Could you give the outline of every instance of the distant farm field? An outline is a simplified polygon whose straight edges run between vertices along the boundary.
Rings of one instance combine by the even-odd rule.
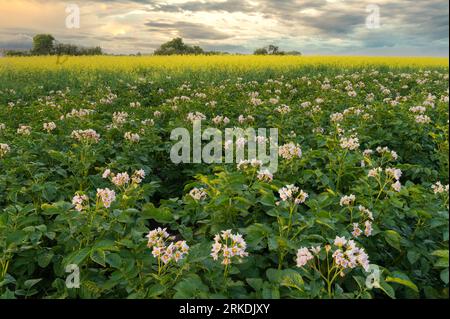
[[[81,69],[112,70],[123,71],[139,69],[155,69],[163,71],[172,70],[199,69],[214,69],[250,71],[257,69],[290,69],[300,67],[318,67],[322,66],[344,68],[360,67],[364,68],[371,67],[391,67],[395,68],[408,67],[424,68],[431,67],[448,67],[448,58],[422,57],[371,57],[357,56],[351,57],[341,56],[235,56],[143,56],[139,57],[103,56],[84,57],[60,56],[3,58],[0,61],[0,67],[8,67],[15,70],[36,70]]]
[[[0,58],[0,297],[11,298],[448,298],[449,165],[448,140],[449,93],[448,58],[203,56],[141,57],[50,57]],[[201,161],[195,164],[194,122],[224,138],[214,162]],[[178,129],[188,132],[188,162],[173,162],[174,133]],[[276,169],[267,168],[264,161],[246,150],[252,145],[276,151]],[[227,128],[255,129],[257,135],[246,134],[227,140],[224,133]],[[230,146],[244,151],[245,158],[228,163],[223,159]],[[278,137],[260,134],[259,128],[277,130]],[[199,144],[204,150],[210,140],[206,136]]]

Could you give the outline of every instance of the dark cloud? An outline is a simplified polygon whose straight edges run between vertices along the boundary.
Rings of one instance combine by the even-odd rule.
[[[199,45],[203,48],[208,51],[215,51],[233,53],[249,53],[253,52],[253,49],[242,45],[225,44],[213,45],[215,44],[204,43],[200,42]]]
[[[325,34],[331,36],[344,35],[348,35],[352,33],[355,28],[362,27],[365,25],[365,21],[366,17],[364,13],[360,11],[348,12],[331,11],[329,12],[321,13],[319,17],[309,16],[305,16],[301,18],[302,24],[303,25],[316,29],[321,35]]]
[[[205,11],[207,12],[212,11],[229,12],[227,13],[240,12],[254,12],[255,8],[249,4],[246,0],[229,0],[221,2],[205,2],[191,1],[179,4],[159,4],[155,6],[155,10],[158,10],[166,12],[173,12],[190,11],[194,12]]]
[[[184,22],[157,22],[149,22],[145,23],[149,31],[170,32],[176,30],[180,36],[187,39],[196,40],[208,39],[209,40],[222,40],[231,38],[232,36],[228,34],[218,31],[211,27],[203,24],[198,23]]]
[[[31,48],[32,46],[32,41],[25,41],[27,40],[19,41],[1,41],[0,39],[0,50],[4,49],[9,50],[27,50]]]

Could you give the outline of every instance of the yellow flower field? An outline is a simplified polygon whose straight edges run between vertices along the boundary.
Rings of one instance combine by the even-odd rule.
[[[5,57],[0,59],[0,68],[12,68],[16,70],[24,69],[31,70],[38,70],[45,69],[49,70],[66,69],[95,69],[132,70],[138,68],[164,69],[173,71],[177,69],[205,69],[220,68],[239,70],[268,68],[275,69],[288,69],[300,66],[304,67],[319,66],[352,67],[370,66],[405,67],[448,67],[448,59],[433,57],[378,57],[356,56],[240,56],[143,56],[139,57],[127,56],[91,56],[87,57],[47,56],[41,57]]]

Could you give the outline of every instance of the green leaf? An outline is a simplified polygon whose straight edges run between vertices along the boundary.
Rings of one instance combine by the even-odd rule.
[[[446,284],[450,283],[449,282],[449,270],[448,268],[443,270],[442,270],[440,274],[440,277],[442,281]]]
[[[160,223],[168,223],[172,221],[173,221],[173,217],[172,213],[170,209],[166,207],[157,208],[156,209],[152,203],[146,203],[142,208],[142,214],[141,216],[146,219],[153,219]]]
[[[380,280],[380,289],[384,292],[392,299],[396,299],[395,294],[395,292],[393,288],[383,280]]]
[[[448,268],[449,266],[449,260],[447,259],[441,258],[439,259],[438,259],[436,263],[433,265],[437,268]]]
[[[39,254],[38,259],[37,257],[38,265],[43,268],[44,268],[48,266],[52,259],[54,255],[53,251],[46,251],[44,252]]]
[[[120,268],[122,264],[122,260],[121,256],[115,253],[111,253],[106,256],[106,263],[107,263],[112,267],[118,269]]]
[[[410,263],[413,264],[417,262],[417,261],[420,257],[420,253],[416,252],[418,251],[413,250],[409,250],[407,253],[407,257]]]
[[[399,251],[401,251],[401,247],[400,243],[401,237],[396,231],[392,230],[387,230],[385,231],[384,232],[384,237],[387,243],[392,247],[398,250]]]
[[[101,249],[93,249],[90,255],[90,259],[100,265],[104,267],[106,266],[105,261],[106,263],[106,258],[105,251]]]
[[[396,276],[397,277],[391,276],[387,276],[385,280],[387,282],[393,282],[407,287],[413,290],[418,293],[419,291],[418,287],[411,281],[405,276],[400,277]]]
[[[115,243],[113,240],[109,240],[108,239],[104,240],[100,240],[95,243],[92,248],[94,249],[107,250],[117,250],[117,247],[115,247]]]
[[[64,262],[65,265],[74,264],[80,266],[83,261],[87,258],[91,250],[91,249],[87,247],[77,251],[76,251],[70,254],[67,258],[65,264]]]
[[[22,244],[25,240],[27,237],[27,233],[21,230],[16,230],[18,231],[13,231],[7,234],[6,239],[6,244],[9,245],[13,244],[18,245]]]
[[[295,271],[285,271],[282,277],[281,285],[294,288],[301,290],[303,290],[302,287],[304,286],[304,282],[302,276],[298,273]]]
[[[43,279],[41,278],[37,279],[30,279],[25,281],[24,283],[24,287],[27,289],[29,289],[35,285]]]
[[[432,252],[432,255],[435,256],[443,258],[449,259],[449,250],[436,250]]]
[[[255,248],[266,238],[268,233],[271,229],[262,224],[254,224],[252,225],[251,225],[245,229],[246,239],[247,243],[252,247]]]
[[[207,286],[202,282],[201,278],[197,275],[194,274],[180,281],[175,287],[176,292],[174,296],[175,299],[183,299],[190,298],[201,297],[205,298],[206,294],[209,290]]]
[[[260,278],[247,278],[246,280],[249,285],[256,291],[260,291],[262,288],[263,284],[263,280]]]
[[[166,287],[160,284],[154,284],[156,285],[152,285],[149,289],[147,295],[148,298],[154,298],[164,293],[167,289]]]

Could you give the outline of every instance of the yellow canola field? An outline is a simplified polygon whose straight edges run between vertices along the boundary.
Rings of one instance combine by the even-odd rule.
[[[327,66],[344,68],[359,67],[412,67],[421,68],[448,67],[449,63],[448,58],[428,57],[379,57],[357,56],[265,56],[240,55],[224,55],[220,56],[86,56],[80,57],[66,56],[14,57],[0,57],[0,69],[5,68],[16,70],[48,70],[71,69],[128,71],[144,68],[150,69],[179,70],[194,69],[198,70],[205,69],[235,69],[243,71],[250,69],[289,69],[303,67],[314,67]]]

